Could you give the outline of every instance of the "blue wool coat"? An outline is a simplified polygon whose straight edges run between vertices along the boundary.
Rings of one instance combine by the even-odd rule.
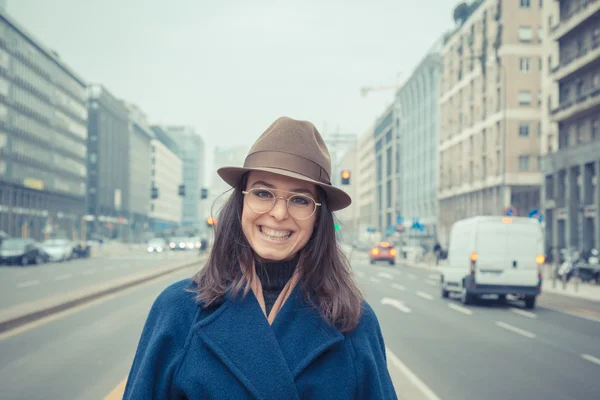
[[[184,290],[192,285],[189,279],[170,285],[156,300],[147,319],[127,382],[124,399],[272,399],[276,400],[299,399],[397,399],[387,368],[384,342],[376,316],[366,301],[360,323],[354,331],[343,334],[323,320],[316,309],[305,303],[300,286],[296,287],[280,311],[272,325],[269,325],[252,291],[243,300],[241,294],[235,300],[228,296],[222,304],[211,309],[203,309],[193,300],[194,294]]]

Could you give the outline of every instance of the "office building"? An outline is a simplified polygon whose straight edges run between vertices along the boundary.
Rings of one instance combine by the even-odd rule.
[[[87,135],[86,85],[82,78],[75,74],[59,56],[34,37],[2,10],[0,10],[0,230],[8,235],[32,237],[39,239],[54,236],[79,237],[85,211]]]

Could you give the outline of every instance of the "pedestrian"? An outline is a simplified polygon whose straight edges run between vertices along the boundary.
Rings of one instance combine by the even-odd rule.
[[[436,241],[434,248],[434,252],[436,259],[436,265],[439,265],[439,260],[440,262],[442,248],[439,242]]]
[[[313,123],[283,117],[275,121],[254,143],[242,167],[227,167],[217,170],[220,177],[234,189],[218,215],[213,246],[205,266],[193,278],[170,285],[156,300],[147,319],[127,382],[124,399],[167,399],[171,398],[208,399],[397,399],[386,364],[385,346],[377,317],[361,295],[351,276],[350,268],[336,240],[333,212],[349,206],[352,200],[345,192],[331,185],[331,164],[328,149]]]

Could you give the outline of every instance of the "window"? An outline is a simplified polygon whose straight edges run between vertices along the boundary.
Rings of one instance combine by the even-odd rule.
[[[529,170],[530,166],[529,165],[530,156],[528,155],[522,155],[521,157],[520,155],[518,160],[519,166],[519,170],[524,171],[525,171]]]
[[[530,8],[531,6],[531,0],[520,0],[520,8]]]
[[[539,8],[543,8],[543,0],[539,0]]]
[[[529,73],[530,71],[530,58],[520,58],[519,68],[521,73]]]
[[[518,99],[519,105],[530,105],[532,101],[532,96],[530,91],[526,90],[520,90],[518,94]]]
[[[541,57],[539,57],[538,60],[538,70],[541,72],[543,69],[543,62]]]
[[[538,37],[539,41],[542,41],[543,39],[543,29],[544,28],[540,27],[538,29]]]
[[[525,27],[521,26],[518,31],[519,39],[522,42],[528,42],[532,41],[533,37],[533,32],[531,27]]]
[[[519,136],[522,137],[529,137],[530,131],[530,124],[528,123],[520,123],[519,126]]]
[[[595,139],[600,139],[600,118],[596,118],[592,120],[592,128],[591,137],[592,141],[597,140]]]

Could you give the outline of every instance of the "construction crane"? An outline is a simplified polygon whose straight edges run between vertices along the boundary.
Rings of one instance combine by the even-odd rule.
[[[377,86],[373,87],[362,87],[361,90],[361,95],[362,97],[366,97],[369,92],[373,91],[392,90],[396,90],[400,89],[403,85],[400,80],[401,72],[400,72],[396,74],[396,77],[397,83],[393,84]]]

